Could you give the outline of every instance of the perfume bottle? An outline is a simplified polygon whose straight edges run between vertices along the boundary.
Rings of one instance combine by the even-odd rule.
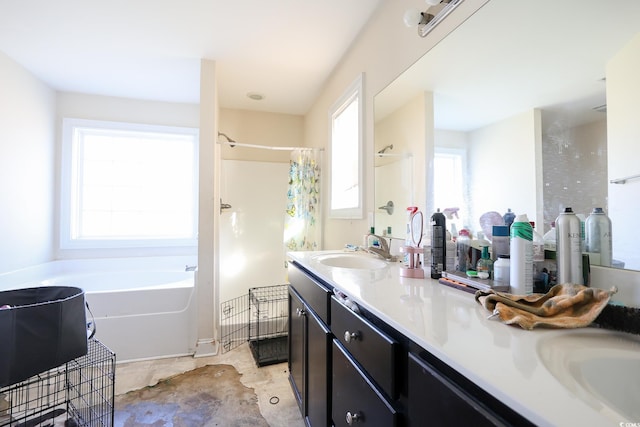
[[[489,246],[482,246],[482,253],[481,258],[482,259],[478,260],[476,268],[477,274],[480,279],[488,279],[491,277],[493,269],[493,262],[490,258],[489,251]]]

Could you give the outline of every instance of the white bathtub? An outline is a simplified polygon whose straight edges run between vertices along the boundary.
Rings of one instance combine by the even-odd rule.
[[[85,291],[85,296],[95,320],[97,338],[115,352],[118,362],[193,354],[196,342],[195,284],[194,273],[185,271],[185,265],[195,265],[196,256],[178,256],[174,257],[145,257],[66,260],[55,261],[0,275],[0,290],[49,285],[78,286]]]

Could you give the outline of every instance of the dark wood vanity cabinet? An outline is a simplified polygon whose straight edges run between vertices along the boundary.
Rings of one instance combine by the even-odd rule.
[[[407,418],[409,427],[470,425],[477,426],[534,426],[530,422],[493,397],[435,357],[428,352],[412,344],[412,349],[408,354],[408,393]]]
[[[327,288],[313,281],[294,267],[290,271],[291,285],[289,289],[289,347],[288,351],[289,379],[295,396],[307,426],[330,426],[330,379],[331,365],[330,352],[332,335],[326,323],[328,319],[328,308],[330,292]],[[307,299],[315,301],[315,305],[310,304]],[[319,315],[318,311],[323,312],[324,318]]]
[[[317,427],[332,426],[405,426],[409,427],[474,425],[479,426],[531,426],[530,422],[442,361],[369,312],[361,308],[361,313],[354,312],[336,299],[327,285],[303,268],[290,262],[289,273],[289,379],[307,426]]]

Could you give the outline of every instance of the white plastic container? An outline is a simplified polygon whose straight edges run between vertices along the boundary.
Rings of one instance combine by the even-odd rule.
[[[503,284],[509,284],[510,280],[510,255],[499,255],[496,261],[493,266],[494,282],[499,282]]]
[[[533,293],[533,230],[525,213],[517,216],[511,227],[510,236],[511,236],[510,247],[510,293],[517,295],[525,295]]]

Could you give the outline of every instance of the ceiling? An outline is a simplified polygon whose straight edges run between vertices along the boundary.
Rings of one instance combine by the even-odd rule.
[[[220,107],[295,114],[306,114],[327,78],[382,0],[33,0],[0,0],[0,50],[54,90],[141,99],[188,103],[199,103],[200,62],[202,58],[215,60]],[[261,101],[251,100],[246,94],[256,92],[266,97]]]
[[[376,96],[376,120],[384,117],[424,90],[434,93],[434,117],[436,128],[463,131],[473,130],[535,108],[557,113],[571,112],[570,120],[576,125],[604,117],[593,109],[606,103],[605,67],[607,63],[632,37],[640,32],[640,0],[613,0],[606,2],[599,0],[491,0],[459,27],[450,34],[380,94]]]

